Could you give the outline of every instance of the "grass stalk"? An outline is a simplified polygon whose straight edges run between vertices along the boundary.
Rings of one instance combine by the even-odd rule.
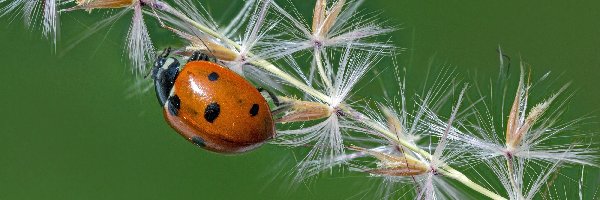
[[[432,159],[432,155],[428,152],[405,140],[397,138],[394,133],[381,126],[372,119],[361,113],[349,107],[348,105],[342,103],[337,107],[345,113],[349,113],[354,120],[362,123],[366,126],[371,128],[379,132],[398,143],[430,160]],[[331,98],[323,93],[311,87],[282,70],[267,60],[262,59],[258,59],[250,62],[250,64],[261,68],[273,74],[279,78],[287,82],[297,88],[319,100],[327,103],[331,103]],[[242,47],[234,41],[224,36],[216,31],[193,20],[184,14],[164,2],[156,0],[150,4],[154,8],[170,14],[188,23],[203,32],[223,41],[227,44],[232,46],[239,50]],[[460,182],[466,186],[486,196],[496,200],[505,200],[507,199],[487,189],[472,181],[462,173],[442,163],[442,174],[447,176]],[[317,59],[317,53],[315,53],[317,63],[321,63],[319,71],[320,75],[325,77],[325,73],[322,68],[321,59]],[[248,57],[254,54],[248,53]],[[319,54],[318,58],[322,57]],[[322,77],[325,80],[329,80]]]
[[[322,80],[327,87],[328,88],[332,88],[332,83],[325,71],[323,65],[322,57],[321,52],[318,48],[321,48],[319,47],[315,47],[314,54],[314,58],[317,66],[318,72],[319,73]]]

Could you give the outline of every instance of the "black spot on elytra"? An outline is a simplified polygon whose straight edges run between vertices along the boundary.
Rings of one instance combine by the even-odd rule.
[[[205,142],[201,137],[195,136],[193,137],[191,138],[193,139],[191,139],[193,143],[197,145],[197,146],[204,147],[206,146]]]
[[[178,115],[178,112],[180,108],[180,100],[178,96],[176,95],[169,97],[168,102],[168,111],[169,111],[171,115],[176,116]]]
[[[250,110],[250,115],[252,116],[256,116],[258,113],[259,109],[259,105],[257,104],[253,104]]]
[[[218,80],[219,76],[216,72],[213,72],[208,75],[208,79],[211,81],[215,81]]]
[[[208,123],[213,123],[215,119],[219,116],[220,112],[220,107],[218,103],[214,102],[210,104],[205,108],[205,110],[204,117],[206,121],[210,122]]]

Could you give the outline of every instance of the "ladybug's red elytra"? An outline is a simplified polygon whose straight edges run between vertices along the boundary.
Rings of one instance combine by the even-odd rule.
[[[210,56],[195,51],[181,71],[179,62],[174,57],[168,57],[171,49],[167,49],[156,60],[152,71],[157,97],[163,109],[164,116],[169,125],[188,140],[208,150],[223,153],[237,153],[249,151],[259,146],[275,135],[275,126],[268,103],[258,90],[240,75],[214,62],[209,61]]]

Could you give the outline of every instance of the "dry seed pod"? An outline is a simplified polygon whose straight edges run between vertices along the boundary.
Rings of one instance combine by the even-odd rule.
[[[89,11],[93,9],[97,9],[116,8],[121,8],[130,6],[137,2],[139,0],[76,0],[76,6],[66,9],[66,11],[70,11],[74,10],[83,9]]]
[[[324,37],[328,34],[331,28],[335,23],[340,12],[345,3],[345,0],[340,0],[336,2],[330,10],[326,10],[327,2],[326,0],[318,0],[313,11],[313,22],[312,27],[313,35],[316,35]]]
[[[333,110],[332,108],[322,103],[297,100],[290,98],[283,97],[279,97],[279,101],[285,106],[285,112],[283,116],[276,121],[282,123],[292,122],[307,121],[316,120],[329,117],[332,114]]]
[[[550,105],[569,85],[568,83],[564,86],[556,93],[544,101],[536,105],[525,115],[526,110],[525,110],[527,103],[529,91],[528,91],[531,86],[528,81],[527,86],[524,82],[524,74],[522,73],[520,77],[519,85],[516,93],[514,102],[513,102],[507,122],[506,139],[506,145],[509,150],[513,150],[519,147],[531,128],[546,111]]]
[[[400,167],[390,168],[385,168],[369,170],[365,171],[371,174],[381,175],[394,176],[414,176],[423,174],[427,172],[426,168],[425,170],[420,168],[408,166],[403,166],[405,167],[398,166]]]
[[[312,28],[313,34],[317,30],[322,22],[325,18],[326,14],[326,4],[327,4],[326,0],[317,0],[316,3],[315,7],[313,11],[313,19]]]
[[[373,174],[381,175],[396,176],[411,176],[423,174],[429,171],[427,165],[416,159],[411,156],[405,154],[401,156],[393,155],[354,146],[348,148],[355,150],[363,152],[368,154],[380,160],[383,167],[376,169],[366,170],[366,172]]]
[[[517,146],[520,142],[521,135],[518,134],[521,125],[519,120],[521,113],[521,108],[522,100],[527,100],[527,91],[521,91],[525,89],[523,82],[523,74],[521,77],[514,101],[511,108],[507,122],[506,139],[506,143],[507,147],[513,147]],[[525,94],[521,93],[525,92]]]

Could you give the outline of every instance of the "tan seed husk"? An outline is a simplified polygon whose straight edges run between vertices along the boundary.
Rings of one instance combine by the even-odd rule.
[[[89,11],[93,9],[97,9],[118,8],[122,8],[126,7],[131,6],[139,0],[77,0],[75,1],[77,5],[68,9],[67,10],[67,11],[83,9]]]
[[[316,3],[315,7],[313,11],[313,18],[312,29],[313,33],[317,32],[318,27],[319,28],[326,16],[326,7],[327,1],[325,0],[317,0]]]
[[[331,10],[326,13],[327,16],[323,22],[318,33],[323,36],[326,36],[329,32],[332,26],[336,23],[337,19],[337,18],[343,7],[345,3],[345,0],[340,0],[335,3],[335,4]]]
[[[285,114],[280,118],[276,120],[279,123],[283,123],[305,121],[309,121],[321,119],[331,116],[333,109],[326,105],[318,102],[314,102],[298,100],[290,98],[283,97],[279,97],[279,100],[282,105],[286,107]]]
[[[382,175],[395,176],[412,176],[419,175],[427,173],[429,169],[427,165],[411,156],[405,154],[401,156],[393,155],[375,151],[363,148],[361,147],[351,146],[348,148],[359,151],[364,152],[380,160],[383,166],[382,168],[367,170],[365,171],[372,174]]]

